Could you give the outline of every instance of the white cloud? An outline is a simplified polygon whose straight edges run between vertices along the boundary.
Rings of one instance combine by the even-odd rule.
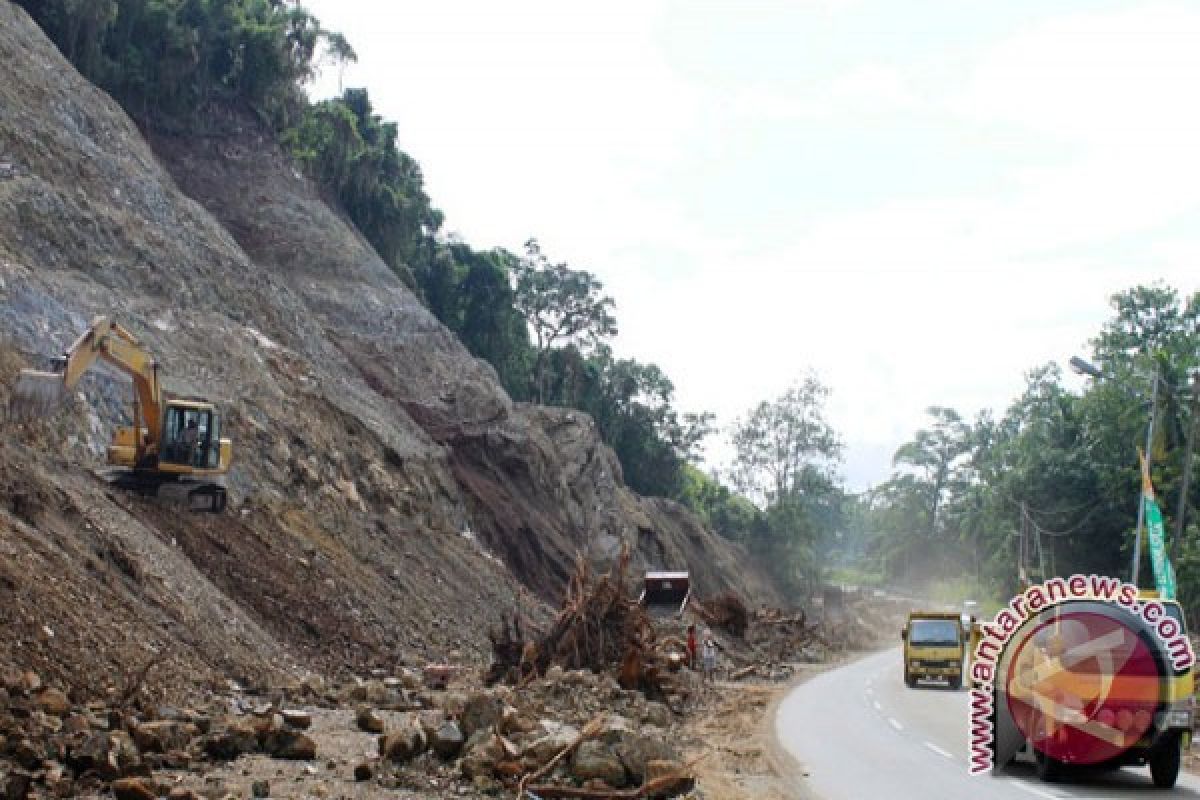
[[[1195,5],[1144,5],[1117,12],[1068,15],[1047,21],[996,46],[978,62],[960,105],[963,111],[987,122],[1001,122],[1092,148],[1157,148],[1193,147],[1200,128],[1200,110],[1191,99],[1200,73],[1200,16]]]

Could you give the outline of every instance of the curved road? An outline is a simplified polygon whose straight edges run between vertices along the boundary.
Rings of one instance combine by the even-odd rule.
[[[902,684],[900,649],[880,653],[815,677],[795,689],[779,706],[775,730],[783,747],[807,769],[806,788],[823,800],[1001,800],[1040,798],[1051,800],[1106,798],[1200,798],[1200,778],[1183,773],[1173,792],[1153,788],[1147,768],[1126,768],[1119,771],[1079,775],[1064,783],[1044,784],[1034,775],[1032,765],[1020,762],[996,776],[971,777],[967,772],[966,751],[968,693],[929,684],[910,690]]]

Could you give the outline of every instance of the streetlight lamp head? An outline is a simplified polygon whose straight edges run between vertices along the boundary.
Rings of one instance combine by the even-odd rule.
[[[1100,370],[1092,364],[1077,356],[1072,356],[1068,362],[1072,370],[1079,374],[1087,375],[1097,379],[1103,378]]]

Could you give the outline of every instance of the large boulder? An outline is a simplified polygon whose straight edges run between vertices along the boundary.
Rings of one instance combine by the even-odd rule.
[[[521,754],[522,758],[530,758],[540,764],[546,763],[564,749],[572,745],[581,733],[578,729],[570,725],[549,720],[542,720],[539,725],[543,732],[527,743],[522,749]]]
[[[582,781],[598,779],[615,788],[623,787],[626,783],[626,770],[618,756],[601,741],[589,740],[580,744],[573,755],[571,763],[571,772],[574,777]]]
[[[395,729],[390,731],[379,739],[379,754],[383,759],[398,763],[404,763],[423,753],[427,746],[427,741],[425,733],[420,724],[419,720],[415,714],[407,714],[402,717],[400,725]]]
[[[363,704],[358,706],[355,713],[356,726],[362,731],[373,734],[382,734],[386,728],[383,720],[375,711],[371,706]]]
[[[636,784],[643,782],[647,774],[647,764],[652,761],[676,761],[679,757],[677,752],[656,729],[649,728],[642,732],[628,735],[612,745],[612,750]]]
[[[116,800],[156,800],[158,794],[141,780],[136,778],[114,780],[111,787]]]
[[[455,758],[462,749],[465,742],[465,738],[462,731],[454,721],[447,720],[440,726],[436,730],[430,738],[431,748],[441,757],[445,759]]]
[[[93,733],[76,745],[70,748],[67,754],[67,763],[78,773],[93,771],[104,780],[111,780],[131,774],[140,769],[142,765],[136,745],[130,736],[123,731]]]
[[[315,741],[305,734],[295,730],[285,728],[269,731],[260,740],[261,750],[275,758],[289,760],[314,760],[317,754]]]
[[[44,688],[33,696],[34,707],[46,714],[60,718],[65,716],[71,711],[71,704],[64,692],[54,688]]]
[[[211,759],[218,760],[233,760],[244,754],[255,752],[258,748],[258,732],[253,724],[244,719],[232,719],[219,726],[218,730],[208,735],[204,740],[203,749]]]
[[[460,718],[464,733],[469,737],[481,730],[493,728],[502,717],[504,705],[500,699],[491,693],[482,691],[477,691],[470,694],[462,711]]]
[[[131,730],[134,741],[143,753],[166,753],[172,750],[184,750],[198,731],[196,727],[189,723],[172,720],[159,720],[135,725]]]
[[[471,736],[464,747],[464,755],[460,763],[460,769],[467,779],[490,778],[500,762],[514,758],[517,753],[517,748],[503,737],[488,730],[482,730]]]

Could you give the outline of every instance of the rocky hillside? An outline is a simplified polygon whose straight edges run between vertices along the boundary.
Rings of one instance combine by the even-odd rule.
[[[113,375],[90,375],[67,409],[46,423],[4,426],[0,454],[0,665],[35,669],[50,681],[86,692],[102,690],[136,667],[153,662],[154,681],[165,689],[193,687],[221,677],[262,683],[305,672],[332,673],[478,652],[500,610],[520,606],[536,616],[557,597],[577,553],[603,562],[627,542],[639,567],[690,568],[703,595],[731,586],[754,599],[772,599],[769,586],[741,555],[675,503],[638,498],[623,486],[618,463],[585,414],[511,403],[489,366],[471,357],[329,207],[252,120],[231,112],[214,118],[202,139],[143,134],[115,102],[78,75],[19,8],[0,0],[0,403],[23,365],[43,366],[101,313],[115,316],[158,354],[168,388],[218,401],[235,448],[230,510],[218,517],[192,515],[114,490],[96,474],[111,427],[121,417],[130,386]]]

